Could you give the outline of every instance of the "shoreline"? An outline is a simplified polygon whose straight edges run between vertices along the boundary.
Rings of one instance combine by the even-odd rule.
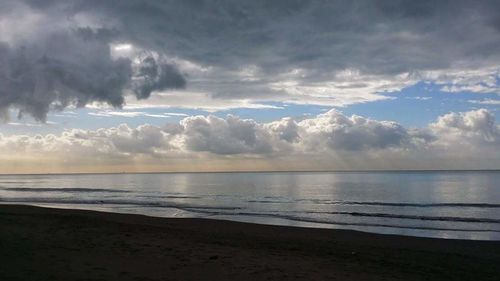
[[[199,218],[165,218],[72,209],[62,209],[6,204],[0,206],[0,280],[7,280],[243,280],[281,279],[290,280],[495,280],[500,274],[500,241],[442,239],[371,233],[351,230],[269,225]]]
[[[402,226],[395,224],[371,223],[354,223],[338,221],[329,221],[325,222],[312,219],[297,219],[292,217],[275,215],[261,216],[252,216],[252,214],[236,215],[219,215],[203,217],[204,216],[188,216],[174,217],[162,215],[155,215],[138,212],[121,212],[107,208],[96,208],[80,207],[73,205],[69,205],[73,202],[67,202],[68,206],[49,204],[45,202],[38,203],[34,202],[18,202],[1,201],[0,205],[28,206],[61,210],[74,210],[125,215],[135,215],[163,219],[195,219],[236,222],[249,224],[262,225],[279,226],[297,228],[309,228],[331,230],[351,231],[372,234],[388,235],[408,237],[425,238],[452,240],[495,241],[500,242],[500,238],[487,236],[479,237],[478,233],[500,233],[500,230],[479,229],[467,228],[462,229],[425,226]],[[456,235],[455,232],[468,232],[469,235]],[[483,222],[489,219],[478,218],[476,222]],[[368,227],[379,228],[375,230],[363,229]],[[400,229],[412,231],[403,233]],[[474,218],[464,218],[467,220],[474,220]],[[435,233],[442,231],[441,236]],[[439,221],[442,217],[436,217]],[[476,233],[474,237],[470,233]],[[458,223],[462,220],[456,220]],[[498,221],[493,219],[495,223]]]

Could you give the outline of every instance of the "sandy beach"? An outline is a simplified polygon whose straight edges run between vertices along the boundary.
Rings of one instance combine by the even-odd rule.
[[[14,205],[1,205],[0,210],[0,280],[337,280],[498,280],[500,273],[500,241],[473,241],[436,239],[374,234],[343,230],[331,230],[263,225],[203,219],[169,219],[132,215]]]

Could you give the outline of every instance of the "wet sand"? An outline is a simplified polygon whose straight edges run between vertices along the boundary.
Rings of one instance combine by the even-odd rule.
[[[171,219],[132,215],[14,205],[0,205],[0,280],[204,280],[425,280],[500,280],[500,241],[476,241],[436,239],[374,234],[353,231],[274,226],[202,219]]]

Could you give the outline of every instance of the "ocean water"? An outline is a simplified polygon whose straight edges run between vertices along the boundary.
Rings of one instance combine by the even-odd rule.
[[[289,172],[267,173],[178,173],[156,174],[96,174],[74,175],[0,175],[0,203],[9,204],[17,203],[64,208],[74,208],[149,215],[163,217],[197,217],[283,225],[329,228],[351,229],[369,232],[431,237],[490,240],[500,240],[500,171],[453,171],[449,172]]]

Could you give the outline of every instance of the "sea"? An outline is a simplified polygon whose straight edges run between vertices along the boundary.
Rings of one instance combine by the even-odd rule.
[[[395,172],[263,172],[113,174],[0,175],[0,204],[25,204],[49,207],[82,209],[174,218],[207,218],[280,225],[354,230],[377,233],[455,239],[500,240],[500,171],[399,171]]]

